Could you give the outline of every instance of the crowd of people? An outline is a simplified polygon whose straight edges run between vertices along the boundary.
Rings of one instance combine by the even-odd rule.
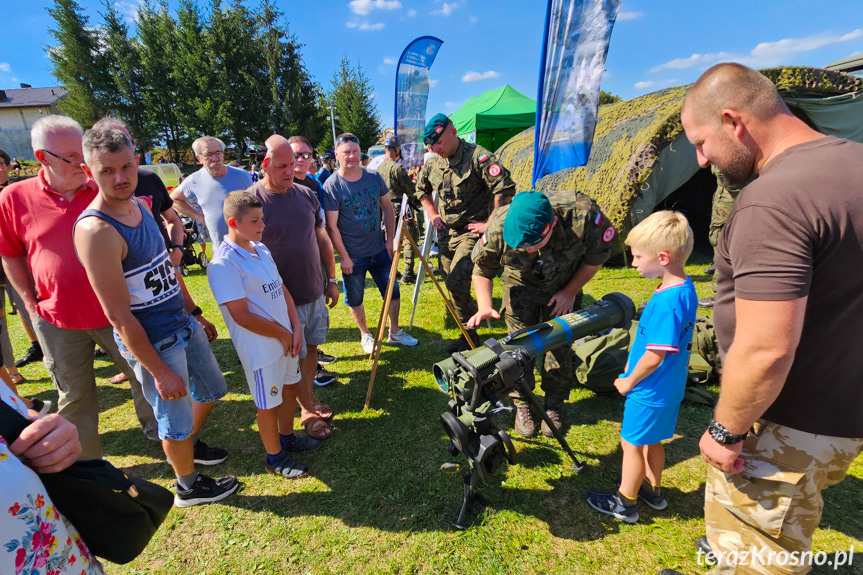
[[[219,336],[176,272],[183,250],[183,226],[175,210],[207,226],[214,248],[207,279],[244,371],[255,407],[266,472],[291,480],[311,473],[301,459],[332,435],[333,410],[314,396],[329,327],[329,311],[339,300],[335,254],[339,256],[343,290],[364,353],[375,351],[363,304],[367,272],[384,297],[395,251],[397,216],[422,209],[437,237],[441,265],[455,312],[468,331],[448,348],[451,353],[475,346],[480,322],[501,316],[492,306],[493,278],[502,275],[504,316],[509,332],[579,310],[583,289],[609,257],[618,232],[594,201],[582,193],[521,191],[491,151],[459,139],[451,120],[439,113],[428,122],[422,139],[431,155],[413,181],[399,162],[399,139],[386,138],[384,159],[368,171],[356,136],[346,132],[335,139],[335,157],[324,155],[316,171],[313,146],[303,135],[269,137],[258,178],[224,162],[224,144],[214,136],[199,137],[191,146],[202,167],[169,194],[159,178],[138,168],[129,127],[116,118],[104,118],[85,132],[71,117],[47,116],[32,126],[32,148],[42,167],[37,177],[5,186],[11,158],[0,152],[0,247],[9,293],[22,320],[33,323],[29,361],[41,354],[58,394],[58,414],[45,415],[52,405],[20,397],[6,323],[0,323],[2,400],[35,420],[28,435],[8,446],[0,441],[0,467],[12,466],[20,481],[2,497],[14,502],[43,496],[21,460],[38,469],[58,469],[76,459],[102,457],[93,350],[103,348],[127,378],[142,431],[161,445],[176,477],[174,505],[181,507],[219,501],[237,492],[237,477],[212,477],[197,468],[222,463],[229,451],[203,442],[208,416],[227,391],[224,375],[209,345]],[[821,490],[840,481],[863,446],[863,394],[855,378],[854,354],[842,353],[862,337],[854,325],[863,318],[862,279],[846,272],[863,262],[863,171],[860,144],[821,134],[790,113],[771,82],[758,72],[737,64],[720,64],[706,71],[685,97],[680,118],[702,168],[713,164],[726,185],[742,187],[716,240],[716,328],[724,365],[719,403],[699,445],[708,467],[705,511],[706,535],[698,544],[719,558],[714,573],[774,573],[770,565],[743,570],[723,558],[758,545],[774,551],[809,552],[822,509]],[[637,522],[639,500],[657,511],[668,507],[661,486],[665,441],[673,435],[685,382],[698,298],[683,268],[694,246],[692,232],[683,214],[665,211],[648,216],[625,239],[640,275],[661,281],[642,316],[625,371],[614,385],[626,398],[621,435],[623,470],[616,490],[586,492],[590,507],[627,522]],[[573,377],[572,356],[567,348],[548,353],[539,361],[547,420],[560,429]],[[399,327],[400,292],[394,283],[385,343],[409,347],[420,343]],[[515,432],[529,438],[539,431],[525,397],[514,392]],[[99,573],[99,566],[79,544],[84,569]],[[410,260],[401,281],[416,281]],[[296,405],[305,435],[294,431]],[[0,556],[0,567],[9,563],[11,552]],[[63,524],[71,542],[75,527]],[[533,387],[533,369],[524,374]]]

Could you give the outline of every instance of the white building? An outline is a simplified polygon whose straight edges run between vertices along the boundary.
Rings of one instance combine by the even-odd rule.
[[[6,151],[11,157],[31,160],[35,160],[30,141],[30,129],[35,121],[46,115],[59,113],[56,107],[57,102],[68,94],[66,89],[59,87],[35,88],[26,87],[19,89],[0,89],[0,148]]]

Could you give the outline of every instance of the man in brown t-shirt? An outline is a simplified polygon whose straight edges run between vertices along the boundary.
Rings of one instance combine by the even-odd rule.
[[[300,354],[300,368],[302,377],[298,397],[302,410],[301,422],[314,439],[326,439],[332,431],[324,420],[332,417],[332,409],[313,398],[312,388],[317,366],[317,346],[325,343],[329,322],[327,303],[334,306],[338,298],[338,291],[335,281],[335,263],[332,244],[325,228],[317,195],[308,188],[294,183],[294,152],[288,140],[278,135],[273,135],[266,142],[267,154],[261,165],[263,178],[247,190],[259,197],[263,205],[265,227],[262,240],[270,251],[285,284],[295,303],[303,330],[305,351]],[[282,409],[293,411],[295,407],[283,404]],[[326,273],[326,284],[322,267]]]
[[[740,572],[726,558],[733,552],[807,552],[822,513],[821,489],[840,481],[863,445],[863,394],[856,355],[863,345],[863,275],[855,272],[863,263],[863,145],[820,134],[789,112],[769,78],[739,64],[720,64],[706,71],[687,94],[681,113],[682,123],[702,168],[714,163],[731,185],[744,182],[756,173],[759,178],[743,189],[719,238],[715,259],[719,276],[714,319],[723,361],[722,389],[714,417],[700,442],[703,458],[710,464],[706,489],[705,516],[709,546],[720,558],[714,573]],[[810,567],[806,563],[787,572],[806,573]],[[774,572],[769,566],[747,572]]]

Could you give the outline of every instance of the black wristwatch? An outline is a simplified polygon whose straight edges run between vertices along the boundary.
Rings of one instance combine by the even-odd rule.
[[[711,418],[708,428],[708,432],[714,440],[723,445],[731,445],[736,444],[744,440],[747,436],[748,432],[741,434],[732,434],[723,426]]]
[[[198,306],[197,306],[189,313],[193,316],[199,316],[203,313],[200,307]]]
[[[179,249],[183,250],[183,246],[182,245],[174,244],[171,247],[171,251],[173,251],[173,249]]]

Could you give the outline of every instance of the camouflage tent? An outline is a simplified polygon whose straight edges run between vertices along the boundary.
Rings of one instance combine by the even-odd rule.
[[[586,166],[566,169],[546,176],[537,183],[538,190],[579,190],[594,198],[618,228],[618,252],[623,248],[622,240],[631,228],[658,207],[670,206],[685,212],[692,222],[697,235],[707,237],[699,229],[705,228],[710,212],[710,199],[715,188],[715,178],[697,165],[694,148],[685,138],[679,116],[682,100],[689,86],[670,88],[600,108],[591,156]],[[863,142],[863,79],[830,70],[800,67],[786,67],[761,70],[775,83],[793,112],[821,131]],[[533,166],[534,128],[529,128],[506,143],[496,152],[502,163],[510,169],[521,190],[530,189]]]

